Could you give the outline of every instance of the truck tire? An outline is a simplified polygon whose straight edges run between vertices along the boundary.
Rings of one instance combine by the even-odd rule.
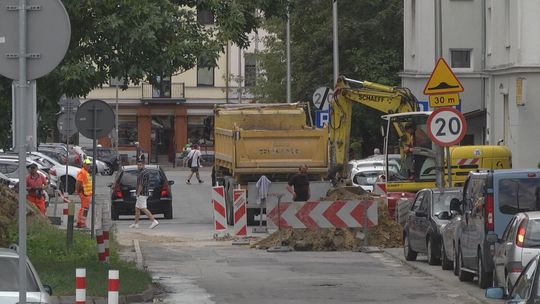
[[[485,267],[481,252],[482,251],[478,250],[478,257],[477,261],[478,267],[478,284],[481,289],[485,289],[489,287],[493,284],[493,273],[485,270]]]

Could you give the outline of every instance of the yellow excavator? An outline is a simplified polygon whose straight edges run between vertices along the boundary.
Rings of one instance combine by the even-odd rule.
[[[501,146],[487,146],[483,145],[450,147],[450,155],[446,155],[439,165],[436,164],[436,146],[427,135],[426,121],[431,112],[420,112],[417,99],[408,88],[388,86],[367,81],[359,81],[340,76],[337,81],[332,102],[330,104],[330,122],[329,126],[330,152],[330,175],[336,179],[346,180],[350,169],[348,165],[349,145],[352,120],[352,103],[358,103],[379,111],[385,115],[381,116],[386,122],[384,133],[384,155],[388,165],[388,154],[400,154],[400,172],[389,172],[388,166],[385,174],[387,191],[398,192],[415,192],[421,189],[434,187],[437,173],[450,158],[452,170],[451,176],[446,177],[446,185],[461,186],[465,180],[469,171],[479,169],[490,169],[511,168],[511,154],[508,148]]]

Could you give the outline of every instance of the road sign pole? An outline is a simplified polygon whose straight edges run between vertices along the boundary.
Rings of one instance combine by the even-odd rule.
[[[451,161],[450,148],[448,147],[446,147],[447,162],[447,166],[448,182],[448,187],[452,187],[452,176]]]
[[[97,106],[93,105],[93,115],[92,119],[93,123],[93,146],[92,169],[92,197],[91,206],[92,210],[91,229],[91,238],[93,239],[94,237],[95,221],[95,191],[96,179],[95,181],[96,173],[96,159],[97,155],[96,148],[96,141],[97,119]]]
[[[27,13],[26,0],[19,0],[18,14],[19,28],[19,50],[18,54],[19,66],[19,95],[17,116],[18,124],[18,136],[17,143],[19,147],[19,230],[19,303],[26,304],[27,279],[26,272],[27,267],[26,246],[26,194],[27,190],[26,183],[26,147],[25,143],[26,131],[26,123],[24,110],[27,105],[26,95],[27,87],[27,52],[26,48],[27,30]]]

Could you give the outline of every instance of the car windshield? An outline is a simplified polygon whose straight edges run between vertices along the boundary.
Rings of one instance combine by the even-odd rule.
[[[513,178],[511,179],[501,179],[499,182],[499,208],[502,213],[511,214],[522,212],[540,210],[540,178]]]
[[[124,171],[121,178],[121,185],[126,186],[132,187],[134,188],[135,187],[137,182],[137,178],[139,171],[137,170],[131,170],[127,171]],[[150,172],[149,185],[152,188],[160,186],[162,183],[161,177],[158,170],[148,169],[146,169]]]
[[[460,199],[461,194],[458,192],[448,192],[444,193],[434,193],[433,198],[433,204],[432,211],[433,215],[438,215],[441,211],[446,211],[450,212],[450,204],[451,200],[455,198]]]
[[[378,176],[385,173],[382,171],[376,170],[374,171],[365,171],[357,173],[354,178],[356,184],[361,185],[374,185],[376,181]]]
[[[0,257],[0,269],[3,269],[0,272],[0,291],[19,291],[19,280],[18,273],[19,275],[18,264],[18,258],[7,257]],[[31,272],[30,268],[27,266],[27,291],[32,292],[39,292],[40,290],[34,277]]]

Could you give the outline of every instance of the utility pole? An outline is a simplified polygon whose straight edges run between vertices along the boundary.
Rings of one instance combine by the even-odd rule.
[[[435,30],[435,54],[434,63],[436,64],[439,58],[443,58],[442,39],[442,5],[441,0],[435,0],[434,5],[434,10],[435,22],[434,26]],[[435,144],[437,174],[436,175],[436,185],[438,188],[442,188],[445,186],[444,179],[444,148],[440,146]],[[448,159],[447,161],[449,169],[451,167],[449,151],[449,148],[447,148],[447,155]],[[451,177],[449,172],[449,182]]]
[[[338,11],[337,0],[333,0],[333,73],[334,87],[337,82],[337,81],[339,74],[339,63],[338,42]]]
[[[287,14],[286,33],[286,54],[287,58],[286,79],[287,77],[286,84],[286,95],[287,103],[291,103],[291,60],[290,39],[290,16],[289,7],[288,10]]]

